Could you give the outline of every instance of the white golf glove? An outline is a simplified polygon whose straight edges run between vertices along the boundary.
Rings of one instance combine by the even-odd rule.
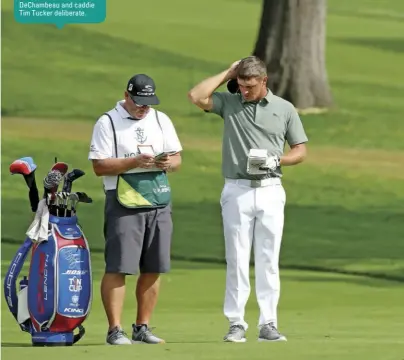
[[[262,170],[275,171],[280,165],[280,157],[276,155],[275,156],[271,156],[267,157],[265,165],[263,165],[258,169]]]

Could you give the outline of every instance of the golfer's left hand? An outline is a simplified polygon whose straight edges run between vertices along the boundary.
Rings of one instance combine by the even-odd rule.
[[[275,171],[280,165],[280,157],[278,156],[271,156],[267,158],[266,163],[266,164],[260,167],[260,170],[264,170]]]
[[[155,166],[163,170],[168,170],[171,166],[172,165],[170,157],[167,155],[165,155],[165,156],[157,160],[155,160]]]

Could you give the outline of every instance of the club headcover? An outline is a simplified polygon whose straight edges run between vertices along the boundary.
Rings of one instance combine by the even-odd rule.
[[[23,157],[21,158],[16,160],[11,164],[9,169],[12,175],[17,174],[28,175],[32,173],[36,170],[37,166],[34,162],[33,158],[31,157]]]
[[[48,172],[47,176],[45,177],[43,182],[44,184],[44,188],[47,189],[53,189],[53,193],[55,188],[56,190],[60,183],[63,178],[64,174],[58,170],[56,170],[52,169],[52,170]]]
[[[74,169],[66,175],[67,179],[71,181],[73,181],[85,175],[85,172],[79,169]]]
[[[67,172],[68,168],[68,164],[67,164],[63,162],[57,162],[52,166],[51,171],[55,170],[59,171],[62,175],[63,177]]]
[[[85,175],[85,172],[79,169],[73,169],[73,170],[66,174],[64,178],[63,191],[67,192],[71,192],[72,184],[72,182]]]

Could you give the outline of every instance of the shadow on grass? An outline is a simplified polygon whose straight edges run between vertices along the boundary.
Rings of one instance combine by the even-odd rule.
[[[363,286],[374,287],[381,287],[402,286],[402,282],[404,281],[404,277],[392,279],[391,277],[383,277],[384,275],[377,276],[370,274],[364,274],[363,272],[356,274],[353,272],[341,272],[337,270],[323,269],[321,270],[319,269],[316,271],[324,273],[320,275],[311,274],[306,276],[304,275],[294,275],[287,273],[283,276],[281,272],[281,278],[285,280],[292,281],[304,282],[333,283],[349,283]],[[335,274],[332,276],[325,276],[324,272],[325,273],[330,273]],[[341,273],[341,276],[336,275]]]
[[[36,346],[34,346],[30,343],[19,343],[3,342],[5,343],[1,343],[1,347],[13,347],[17,348],[22,347],[30,347],[34,349],[42,349],[46,347]],[[105,343],[100,342],[98,343],[81,343],[79,342],[71,346],[54,346],[54,348],[64,348],[79,347],[98,346],[105,346]],[[48,347],[45,348],[49,348],[49,345]]]
[[[392,22],[393,21],[401,23],[404,21],[404,16],[399,13],[395,13],[392,11],[389,13],[382,11],[379,13],[371,13],[357,12],[352,9],[349,11],[347,11],[336,9],[335,10],[331,8],[329,11],[329,15],[334,15],[354,18],[358,20],[359,19],[366,19]]]
[[[345,79],[344,80],[338,79],[333,81],[333,87],[335,88],[344,89],[349,88],[349,91],[360,94],[362,96],[374,96],[376,95],[386,97],[403,97],[401,95],[404,91],[404,84],[389,84],[391,85],[383,84],[379,84],[372,82],[366,82],[355,80],[350,81]]]
[[[222,341],[212,340],[211,341],[207,340],[202,340],[200,341],[170,341],[166,343],[166,345],[175,344],[208,344],[223,343]],[[166,351],[170,351],[170,349],[165,349]]]
[[[400,53],[404,52],[404,43],[403,39],[397,38],[332,38],[331,41],[333,41],[350,45],[357,46],[380,49],[380,50],[393,52]]]
[[[383,208],[364,209],[360,211],[351,211],[337,206],[303,206],[291,204],[285,208],[285,224],[280,263],[282,268],[371,276],[377,278],[404,281],[404,261],[402,257],[404,246],[402,239],[402,225],[403,213]],[[174,234],[172,252],[172,259],[180,261],[175,264],[176,269],[205,269],[214,264],[225,266],[224,245],[222,230],[220,208],[216,202],[205,201],[197,203],[176,203],[174,210]],[[16,232],[10,230],[10,222],[4,221],[2,227],[4,236],[2,240],[2,244],[12,244],[16,246],[5,248],[2,252],[2,259],[9,262],[23,240],[9,235]],[[99,218],[86,217],[85,232],[90,241],[91,251],[95,254],[103,254],[103,240],[97,241],[93,231],[99,231]],[[357,270],[352,272],[353,266]]]
[[[190,105],[186,110],[177,105],[170,108],[177,113],[187,114],[191,106],[186,99],[186,91],[190,85],[185,81],[178,81],[178,73],[191,75],[197,72],[215,74],[228,64],[203,60],[171,51],[159,49],[155,47],[108,34],[89,30],[81,27],[67,25],[62,31],[56,31],[53,24],[16,24],[12,11],[2,11],[2,32],[9,35],[2,40],[2,61],[4,72],[3,85],[7,93],[14,93],[13,85],[21,72],[35,75],[33,79],[41,79],[41,89],[53,89],[47,92],[30,92],[20,89],[15,94],[20,94],[23,101],[18,103],[11,98],[1,106],[2,114],[19,115],[27,111],[31,114],[59,114],[58,117],[70,117],[94,120],[97,115],[101,115],[105,106],[114,106],[116,101],[115,97],[123,95],[120,85],[124,86],[135,69],[140,72],[150,73],[158,84],[169,84],[170,90],[161,89],[161,101],[173,94],[184,93],[183,104]],[[48,99],[45,109],[39,110],[44,94]],[[89,101],[87,94],[96,93],[98,101]],[[85,83],[86,93],[81,96],[83,85]],[[70,107],[70,110],[60,111],[64,107]],[[43,64],[52,64],[52,66],[43,66]],[[183,74],[184,79],[188,76]]]
[[[62,32],[56,32],[53,24],[27,24],[23,26],[19,26],[15,23],[13,11],[2,11],[2,31],[9,33],[9,37],[6,39],[8,45],[12,45],[10,42],[17,40],[27,41],[26,45],[35,48],[38,42],[31,43],[31,40],[40,39],[47,39],[41,45],[55,53],[60,51],[69,55],[69,57],[82,59],[88,63],[96,62],[98,67],[104,65],[109,68],[111,64],[107,59],[108,55],[112,55],[115,60],[115,65],[123,64],[127,67],[129,53],[131,58],[135,58],[142,63],[147,62],[150,67],[161,66],[163,58],[165,67],[166,66],[181,70],[188,69],[202,69],[213,74],[227,64],[203,60],[150,46],[107,34],[93,31],[83,28],[71,26],[66,26]],[[44,67],[44,71],[49,70],[49,67]],[[38,47],[35,51],[41,51]],[[8,51],[7,55],[11,55]],[[50,52],[49,56],[53,56]]]
[[[6,342],[2,342],[1,345],[1,347],[33,347],[31,343],[14,343]]]

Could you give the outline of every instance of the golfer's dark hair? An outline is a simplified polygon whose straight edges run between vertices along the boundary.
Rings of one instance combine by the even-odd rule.
[[[240,62],[237,70],[238,78],[243,79],[248,79],[258,77],[263,77],[267,76],[267,69],[265,63],[256,56],[249,56],[249,57],[242,59]]]

